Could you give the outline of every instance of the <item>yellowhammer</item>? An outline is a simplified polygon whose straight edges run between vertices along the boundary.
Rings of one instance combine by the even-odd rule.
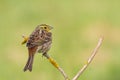
[[[44,24],[40,24],[42,25],[38,25],[29,37],[30,38],[25,38],[24,36],[24,40],[25,39],[22,44],[26,43],[27,48],[28,46],[28,51],[29,55],[28,60],[24,68],[24,72],[25,71],[27,70],[32,71],[32,66],[35,53],[37,53],[38,52],[43,54],[43,55],[47,54],[47,53],[49,50],[51,46],[52,40],[52,33],[49,31],[53,28],[51,26]]]

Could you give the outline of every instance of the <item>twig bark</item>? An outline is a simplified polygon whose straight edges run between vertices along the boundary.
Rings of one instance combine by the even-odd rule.
[[[90,57],[88,58],[87,62],[79,71],[74,77],[72,80],[77,80],[80,76],[86,69],[91,62],[98,51],[102,43],[103,39],[103,38],[102,36],[99,40],[97,45],[93,51]]]
[[[67,75],[61,67],[58,68],[58,69],[64,77],[65,79],[66,80],[70,80]]]
[[[47,54],[42,55],[47,58],[54,67],[58,69],[63,76],[65,80],[69,80],[68,76],[67,75],[64,71],[57,63],[54,59]]]

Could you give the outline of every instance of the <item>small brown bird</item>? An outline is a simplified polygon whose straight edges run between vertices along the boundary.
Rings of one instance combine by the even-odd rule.
[[[32,66],[35,53],[40,52],[38,53],[42,53],[42,55],[47,54],[47,53],[49,50],[51,46],[52,40],[52,33],[49,31],[53,28],[51,26],[44,24],[40,24],[42,25],[38,25],[36,28],[29,37],[30,38],[23,38],[27,40],[24,40],[23,45],[26,41],[26,46],[28,47],[28,51],[29,55],[28,60],[24,68],[24,71],[28,71],[26,70],[32,71]]]

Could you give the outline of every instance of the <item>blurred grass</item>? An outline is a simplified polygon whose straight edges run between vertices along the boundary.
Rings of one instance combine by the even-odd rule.
[[[89,67],[83,74],[79,80],[120,80],[119,73],[120,75],[120,68],[119,70],[120,65],[119,60],[120,60],[119,55],[120,57],[120,36],[119,38],[120,30],[120,1],[118,0],[65,0],[50,0],[52,1],[46,0],[33,0],[35,1],[29,0],[0,0],[0,54],[1,52],[0,61],[0,80],[22,80],[20,79],[27,80],[63,80],[63,78],[59,72],[51,65],[49,63],[45,58],[42,58],[40,54],[36,54],[34,62],[33,72],[25,72],[25,74],[22,70],[26,62],[27,58],[27,48],[24,47],[26,46],[21,46],[20,44],[22,40],[21,36],[22,34],[29,35],[34,29],[38,24],[45,23],[54,26],[53,35],[53,42],[51,50],[49,52],[63,68],[70,77],[72,78],[82,66],[90,54],[91,50],[95,47],[97,42],[100,35],[104,35],[104,41],[102,46],[99,52],[96,56],[92,63]]]

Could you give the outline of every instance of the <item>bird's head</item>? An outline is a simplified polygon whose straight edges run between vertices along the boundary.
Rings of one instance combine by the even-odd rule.
[[[41,27],[39,28],[48,32],[52,30],[50,29],[53,29],[53,27],[46,24],[45,24],[38,25]]]

